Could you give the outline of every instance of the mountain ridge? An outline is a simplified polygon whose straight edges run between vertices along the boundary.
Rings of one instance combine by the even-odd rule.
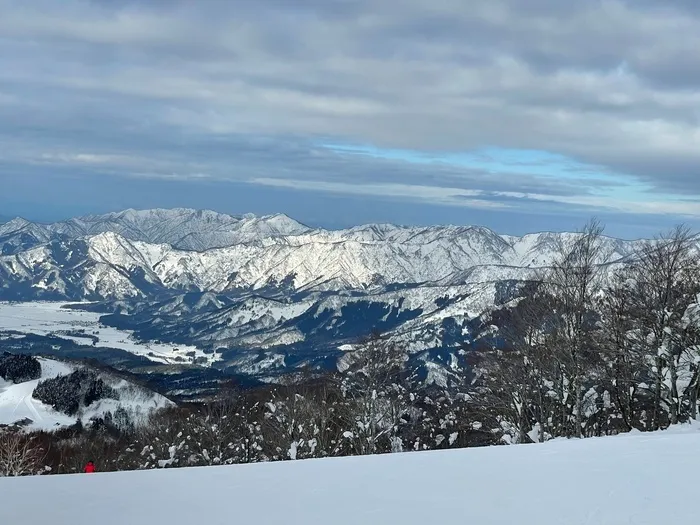
[[[130,240],[154,243],[166,243],[182,249],[200,251],[254,241],[268,236],[287,235],[309,231],[308,227],[283,214],[257,216],[250,214],[234,216],[211,211],[185,208],[157,208],[141,210],[130,209],[98,215],[87,215],[51,223],[35,222],[19,217],[0,225],[0,253],[7,255],[53,240],[69,240],[109,232],[119,233]]]
[[[156,296],[164,293],[193,291],[223,293],[271,289],[292,292],[355,290],[377,290],[389,285],[460,284],[495,278],[501,274],[516,280],[552,263],[560,245],[576,237],[573,233],[550,233],[530,234],[520,237],[499,235],[488,228],[471,226],[404,227],[392,225],[366,225],[344,230],[309,229],[283,215],[243,218],[217,237],[219,229],[230,226],[231,216],[185,209],[128,211],[107,215],[79,218],[42,229],[28,221],[16,220],[0,228],[3,252],[0,258],[0,298],[51,298],[73,300],[96,300]],[[144,241],[138,238],[169,239],[200,235],[201,220],[214,226],[203,233],[214,247],[202,251],[176,247],[173,243]],[[636,242],[604,237],[605,259],[614,261],[624,259],[634,250]],[[88,229],[99,233],[84,234]]]
[[[259,215],[248,213],[233,215],[208,209],[180,208],[150,208],[138,209],[132,208],[100,214],[88,214],[52,222],[36,221],[20,216],[13,217],[3,216],[0,220],[0,236],[4,233],[3,229],[12,223],[42,228],[55,233],[72,233],[72,238],[110,231],[119,232],[115,229],[85,231],[85,224],[102,224],[132,219],[139,216],[142,220],[152,221],[155,217],[166,221],[177,215],[183,216],[188,220],[198,217],[217,218],[224,223],[237,223],[245,221],[264,221],[279,220],[299,229],[299,233],[325,232],[326,234],[355,235],[363,231],[372,230],[376,233],[389,232],[410,232],[412,236],[417,233],[434,231],[479,230],[492,233],[509,242],[513,242],[534,235],[542,236],[547,235],[557,236],[576,233],[567,231],[541,230],[520,235],[500,234],[485,226],[470,224],[464,225],[454,224],[411,225],[395,223],[370,223],[360,224],[347,228],[333,228],[311,227],[283,213]],[[604,235],[603,237],[629,243],[637,242],[644,239],[628,239]],[[177,248],[177,243],[167,242]],[[152,240],[144,242],[158,243]],[[131,240],[143,240],[136,238],[131,238]]]

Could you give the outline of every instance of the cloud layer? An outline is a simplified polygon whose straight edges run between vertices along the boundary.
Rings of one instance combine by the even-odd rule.
[[[142,178],[191,181],[225,181],[300,191],[341,194],[453,207],[516,210],[523,213],[595,212],[700,218],[700,9],[696,1],[518,0],[400,0],[379,3],[368,0],[236,0],[164,1],[0,0],[0,181],[5,185],[29,171],[43,171],[49,186],[54,173],[71,169],[82,176]]]

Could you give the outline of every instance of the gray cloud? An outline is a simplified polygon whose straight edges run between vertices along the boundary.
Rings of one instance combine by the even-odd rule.
[[[368,0],[164,1],[0,0],[0,137],[6,164],[93,168],[95,173],[246,181],[283,179],[308,184],[324,182],[339,191],[353,184],[389,184],[400,193],[428,186],[496,193],[510,206],[540,205],[544,195],[557,205],[565,201],[596,209],[595,192],[612,184],[608,178],[544,178],[538,166],[519,174],[439,164],[423,165],[334,153],[318,146],[324,142],[366,144],[431,152],[477,150],[486,147],[550,151],[646,185],[649,191],[647,210],[659,210],[663,203],[651,195],[668,194],[692,199],[669,207],[669,213],[686,213],[700,197],[700,10],[696,1],[536,0],[399,0],[379,3]]]

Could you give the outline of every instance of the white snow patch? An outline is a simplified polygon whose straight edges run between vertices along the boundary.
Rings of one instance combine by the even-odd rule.
[[[89,475],[51,476],[0,479],[0,492],[3,496],[3,523],[74,525],[93,525],[98,514],[100,525],[163,523],[171,525],[230,523],[232,505],[215,503],[235,500],[235,522],[296,525],[357,525],[421,525],[439,522],[446,525],[532,523],[540,525],[595,525],[696,523],[694,474],[700,467],[700,434],[697,427],[686,427],[672,431],[527,445],[427,452],[415,452],[363,457]],[[649,475],[649,458],[654,458],[654,475]],[[348,501],[362,502],[348,511]]]
[[[207,355],[201,350],[193,346],[136,341],[131,332],[101,325],[99,321],[100,314],[78,310],[63,308],[67,303],[45,302],[12,303],[0,302],[0,330],[11,331],[41,335],[50,335],[70,340],[83,345],[92,345],[91,335],[99,339],[94,346],[120,349],[138,355],[142,355],[155,362],[167,363],[182,362],[190,362],[197,358],[205,358],[209,363],[219,358],[218,354]],[[85,337],[63,334],[62,331],[75,331],[81,329],[85,331]],[[194,357],[186,355],[190,352],[194,352]]]

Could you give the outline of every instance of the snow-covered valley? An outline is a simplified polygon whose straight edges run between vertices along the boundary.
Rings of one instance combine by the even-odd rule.
[[[388,455],[216,467],[79,475],[0,478],[3,523],[33,525],[50,523],[56,525],[109,525],[163,523],[170,525],[249,523],[299,525],[388,525],[454,524],[505,525],[516,523],[543,525],[649,525],[693,523],[697,520],[695,472],[700,468],[700,434],[698,425],[686,425],[651,434],[633,433],[619,436],[578,440],[560,440],[538,445],[503,446],[432,452],[416,452]]]
[[[216,356],[205,354],[195,346],[165,344],[137,341],[130,332],[103,325],[99,320],[99,314],[76,309],[64,308],[68,304],[57,302],[38,302],[16,303],[0,302],[0,341],[13,337],[17,334],[29,334],[48,335],[72,341],[77,344],[97,347],[121,349],[133,354],[143,356],[157,363],[192,362],[197,359],[202,363],[209,363]]]

